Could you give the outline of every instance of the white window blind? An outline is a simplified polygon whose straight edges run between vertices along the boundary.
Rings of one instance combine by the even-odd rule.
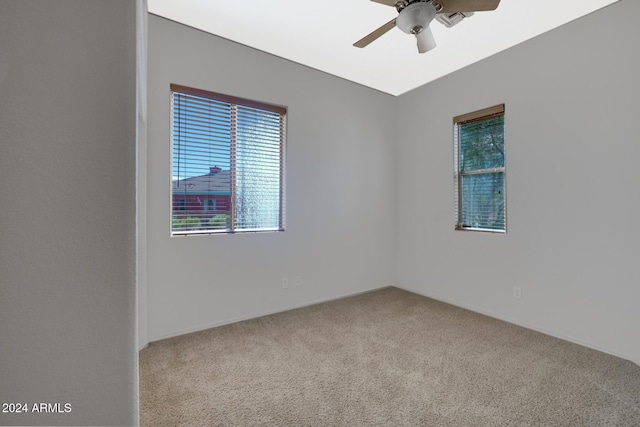
[[[454,154],[456,213],[456,229],[462,229],[502,232],[506,231],[505,158],[504,119],[504,104],[456,117],[454,119]]]
[[[284,172],[286,112],[285,108],[177,85],[171,85],[172,103],[172,189],[171,205],[172,217],[171,231],[173,235],[226,233],[284,230]]]

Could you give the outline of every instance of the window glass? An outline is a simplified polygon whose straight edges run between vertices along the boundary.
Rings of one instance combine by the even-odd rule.
[[[284,145],[286,109],[252,101],[180,86],[172,85],[172,234],[208,234],[224,232],[228,233],[248,231],[284,231]]]
[[[484,231],[506,231],[505,162],[504,115],[504,104],[454,118],[455,177],[456,213],[456,229],[462,229]]]

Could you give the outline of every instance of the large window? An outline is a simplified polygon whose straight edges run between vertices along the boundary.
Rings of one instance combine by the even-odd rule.
[[[456,229],[502,232],[506,231],[505,163],[504,116],[504,104],[456,117],[454,123],[456,219]]]
[[[171,231],[173,235],[204,234],[284,230],[284,172],[286,113],[285,108],[171,84],[172,102],[172,170],[171,202],[172,220]]]

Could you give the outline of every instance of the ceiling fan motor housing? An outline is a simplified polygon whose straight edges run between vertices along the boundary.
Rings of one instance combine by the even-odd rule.
[[[396,26],[406,33],[416,35],[429,26],[430,22],[435,18],[437,12],[436,8],[432,2],[419,1],[411,4],[403,8],[396,20]]]

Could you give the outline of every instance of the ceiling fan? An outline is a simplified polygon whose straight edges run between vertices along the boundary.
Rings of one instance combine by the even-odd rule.
[[[363,48],[396,26],[406,33],[415,35],[417,40],[418,53],[426,53],[437,46],[429,25],[434,18],[439,14],[453,15],[474,12],[496,10],[501,0],[370,0],[382,4],[395,7],[400,15],[353,44],[356,47]]]

